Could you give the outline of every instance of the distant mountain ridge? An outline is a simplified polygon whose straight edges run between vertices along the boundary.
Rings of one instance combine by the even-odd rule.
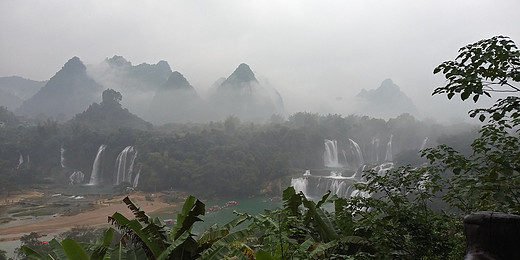
[[[157,90],[150,106],[150,114],[149,118],[154,122],[158,123],[181,122],[200,121],[203,113],[204,104],[195,89],[181,73],[177,71],[173,71],[166,82],[160,86]]]
[[[20,107],[14,111],[15,113],[31,117],[35,117],[40,114],[44,115],[48,117],[52,116],[58,119],[67,119],[82,111],[91,104],[102,91],[103,87],[88,75],[87,76],[86,67],[78,57],[74,57],[65,63],[61,70],[56,73],[34,96],[24,101]]]
[[[242,63],[234,70],[232,74],[219,84],[217,82],[217,88],[210,100],[210,104],[214,109],[215,116],[218,118],[226,117],[230,115],[236,116],[242,119],[251,120],[255,120],[263,118],[267,118],[274,114],[280,114],[284,113],[283,105],[283,101],[280,94],[274,89],[259,82],[250,67],[246,64]]]
[[[100,69],[102,69],[105,76],[116,73],[118,75],[112,79],[117,81],[121,84],[125,84],[121,87],[130,87],[150,90],[154,90],[166,81],[172,72],[172,71],[167,61],[162,60],[155,64],[142,63],[138,65],[134,65],[129,61],[127,61],[124,57],[115,55],[111,58],[107,58],[104,62],[109,68],[103,67],[103,63]],[[99,82],[104,82],[100,78]]]
[[[111,58],[107,58],[98,65],[86,65],[77,57],[72,58],[42,87],[31,97],[24,101],[20,107],[15,110],[16,114],[43,119],[51,117],[60,121],[66,120],[83,111],[96,101],[103,90],[112,89],[126,97],[121,101],[121,105],[142,118],[152,121],[157,124],[191,122],[206,122],[214,120],[222,120],[232,115],[244,120],[264,121],[274,114],[284,114],[283,100],[280,94],[273,88],[267,84],[258,80],[249,66],[242,62],[228,77],[218,81],[214,88],[215,93],[206,100],[202,99],[195,89],[179,71],[172,71],[170,66],[165,60],[154,64],[143,63],[138,65],[134,65],[123,57],[115,55]]]
[[[377,89],[365,90],[364,88],[357,96],[360,107],[358,113],[365,115],[376,117],[389,118],[396,117],[404,113],[407,113],[417,117],[418,115],[418,109],[410,98],[403,92],[400,89],[391,79],[385,79]]]
[[[249,85],[247,84],[255,83],[259,83],[250,67],[246,64],[245,63],[241,63],[235,70],[225,81],[220,84],[220,88],[233,87],[238,88],[242,87],[246,87]]]
[[[41,89],[45,85],[47,81],[36,81],[16,76],[11,76],[7,77],[0,77],[0,106],[4,106],[10,110],[14,110],[21,105],[23,101],[31,97]]]
[[[88,73],[98,82],[107,88],[113,89],[123,94],[125,98],[122,102],[123,105],[133,112],[142,117],[149,117],[149,107],[157,91],[168,79],[172,72],[169,64],[165,61],[160,61],[155,64],[151,64],[143,63],[138,65],[134,65],[123,57],[115,55],[111,58],[107,58],[101,63],[97,65],[89,66]]]

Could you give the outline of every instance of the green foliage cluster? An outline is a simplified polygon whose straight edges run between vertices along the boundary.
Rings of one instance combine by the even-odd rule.
[[[94,242],[82,243],[70,238],[66,238],[60,242],[56,239],[52,240],[42,248],[41,243],[37,245],[38,251],[34,250],[36,244],[32,240],[39,241],[31,236],[24,239],[24,244],[21,248],[21,252],[31,259],[40,259],[44,260],[53,259],[175,259],[223,259],[227,257],[240,256],[246,260],[245,256],[253,256],[254,252],[246,244],[238,242],[252,233],[246,228],[239,230],[232,230],[251,217],[243,214],[222,227],[214,226],[199,236],[197,241],[191,231],[195,223],[202,220],[198,217],[205,214],[205,205],[194,197],[190,195],[186,200],[181,211],[177,216],[176,225],[171,229],[167,228],[163,221],[158,218],[151,218],[127,197],[123,201],[134,214],[134,219],[130,220],[118,212],[109,217],[109,221],[118,229],[108,228],[101,237]],[[114,240],[115,234],[119,234],[118,242]]]
[[[492,107],[477,109],[470,111],[470,116],[475,117],[479,114],[479,120],[486,123],[479,132],[479,136],[472,143],[472,153],[468,155],[460,153],[449,146],[443,145],[436,148],[426,150],[424,156],[429,159],[431,164],[430,171],[434,173],[452,173],[453,177],[446,179],[444,185],[448,187],[445,197],[447,202],[466,213],[483,210],[498,211],[520,214],[520,208],[520,142],[519,135],[520,127],[520,85],[520,52],[514,42],[506,36],[496,36],[466,46],[460,49],[460,53],[454,61],[444,62],[435,69],[434,73],[443,72],[448,82],[446,86],[437,88],[433,94],[446,93],[450,99],[458,93],[463,101],[471,96],[476,103],[481,95],[491,97],[492,93],[508,93],[508,96],[499,98]]]
[[[187,198],[173,228],[168,228],[160,218],[151,218],[127,197],[123,200],[134,214],[134,219],[128,219],[118,212],[109,217],[109,221],[118,229],[108,228],[95,242],[81,243],[69,238],[64,239],[61,243],[54,239],[43,247],[27,240],[21,250],[27,256],[33,259],[116,259],[320,259],[459,259],[464,255],[463,238],[460,232],[460,222],[448,215],[430,210],[426,205],[431,196],[435,181],[424,179],[424,175],[418,173],[412,176],[400,177],[404,175],[388,173],[395,177],[380,178],[374,173],[367,173],[367,183],[358,187],[361,191],[372,192],[382,192],[383,185],[387,196],[363,197],[348,199],[331,196],[329,191],[318,203],[307,199],[303,193],[296,193],[293,187],[286,188],[283,195],[284,205],[282,209],[267,211],[256,216],[236,212],[236,218],[220,227],[215,224],[197,237],[190,232],[195,223],[202,220],[198,216],[205,214],[205,204],[191,196]],[[240,228],[240,223],[248,222],[249,226]],[[114,240],[114,234],[119,234],[119,239]],[[33,245],[38,251],[33,250]]]

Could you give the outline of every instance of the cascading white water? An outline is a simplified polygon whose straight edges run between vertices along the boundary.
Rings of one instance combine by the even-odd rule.
[[[132,146],[127,146],[120,152],[116,160],[115,168],[114,173],[114,185],[118,185],[124,182],[133,183],[132,178],[132,174],[134,162],[137,156],[137,150]]]
[[[324,142],[325,147],[324,158],[324,163],[325,167],[338,168],[342,167],[342,166],[339,162],[338,156],[337,141],[335,140],[331,140],[325,139]]]
[[[63,145],[60,149],[60,163],[62,168],[66,168],[65,163],[65,158],[64,156],[65,152],[65,148],[64,150]]]
[[[101,176],[103,171],[102,166],[102,154],[104,150],[105,150],[107,146],[103,144],[98,148],[98,151],[95,158],[95,159],[93,163],[93,167],[92,172],[90,178],[89,185],[98,185],[99,183],[100,176]]]
[[[357,189],[355,189],[351,192],[350,197],[362,197],[366,198],[371,197],[370,193],[365,191],[361,191]]]
[[[385,162],[373,168],[378,174],[378,176],[382,176],[386,175],[387,171],[392,169],[394,167],[394,163],[392,162]]]
[[[392,150],[392,143],[393,135],[390,135],[390,138],[388,143],[387,144],[387,148],[385,157],[385,161],[393,161]]]
[[[70,180],[69,183],[70,185],[79,184],[83,182],[84,178],[84,174],[80,171],[75,171],[70,175],[69,180]]]
[[[19,169],[24,162],[24,160],[22,155],[20,152],[18,167],[17,165],[17,169]]]
[[[133,188],[136,188],[138,184],[139,179],[141,171],[141,170],[140,168],[134,179],[133,183],[132,187],[133,185]]]
[[[336,195],[339,197],[345,197],[347,196],[346,191],[347,193],[348,188],[345,182],[346,181],[344,181],[340,179],[331,179],[328,191],[329,190],[331,191],[331,195]]]
[[[423,141],[419,150],[424,150],[428,141],[429,138],[427,137],[425,137]]]
[[[298,178],[292,178],[291,181],[291,186],[295,188],[296,193],[303,192],[303,194],[307,196],[307,189],[308,181],[307,177],[302,177]]]
[[[352,151],[356,154],[358,162],[358,166],[362,165],[364,164],[364,160],[360,147],[356,142],[349,138],[349,142],[351,143]]]
[[[372,158],[373,162],[379,162],[379,145],[380,141],[379,138],[374,137],[371,142],[372,146],[373,153]]]
[[[342,178],[342,173],[337,171],[331,171],[330,173],[330,177],[333,178],[338,178],[342,179],[343,177]]]

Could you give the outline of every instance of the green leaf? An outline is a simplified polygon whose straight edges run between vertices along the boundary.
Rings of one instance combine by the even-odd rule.
[[[186,200],[181,213],[177,215],[177,222],[176,226],[172,230],[172,237],[175,241],[180,235],[186,231],[191,231],[192,227],[195,222],[202,221],[198,216],[205,214],[205,204],[200,201],[193,196],[189,196]]]
[[[46,260],[49,259],[42,256],[37,252],[27,246],[23,245],[20,249],[28,258],[39,260]]]
[[[465,91],[461,93],[461,98],[463,101],[467,99],[467,97],[468,99],[471,93],[470,90],[465,90]]]
[[[84,249],[75,241],[71,239],[66,239],[62,241],[62,245],[66,254],[69,259],[80,260],[89,260],[89,257]]]
[[[56,239],[51,239],[53,240],[49,241],[49,245],[52,249],[53,253],[58,257],[58,259],[64,260],[68,259],[63,247]]]
[[[102,241],[100,241],[96,242],[95,247],[94,245],[93,251],[90,257],[91,260],[100,260],[104,259],[107,252],[114,238],[114,231],[116,231],[112,228],[108,228],[105,232],[104,236]]]
[[[326,241],[330,241],[338,239],[338,235],[331,221],[326,215],[321,208],[316,208],[316,204],[312,201],[305,199],[303,201],[303,205],[308,209],[307,216],[311,218],[315,221],[315,225],[320,228],[323,233],[323,239]]]
[[[314,249],[310,254],[310,258],[316,259],[317,258],[323,258],[323,257],[328,250],[336,246],[337,246],[338,241],[336,240],[323,244],[321,244]]]
[[[296,194],[295,190],[293,187],[289,187],[283,191],[283,193],[284,207],[289,210],[293,216],[298,215],[299,212],[298,209],[302,203],[302,195],[298,194]]]
[[[180,246],[187,240],[190,235],[191,234],[187,231],[182,234],[165,250],[161,253],[157,259],[160,260],[168,259],[170,254],[176,249]]]
[[[501,119],[502,117],[502,115],[500,113],[496,112],[492,114],[492,116],[495,121],[497,121]]]
[[[482,114],[479,116],[479,120],[482,122],[484,122],[486,118],[486,116]]]
[[[225,228],[228,230],[230,230],[236,227],[245,221],[251,219],[251,216],[247,214],[240,213],[234,212],[235,214],[239,214],[238,216],[234,218],[234,219],[223,226]]]
[[[316,207],[318,208],[322,206],[327,200],[331,192],[330,190],[322,196],[321,200],[317,203]]]
[[[245,238],[250,235],[252,231],[248,229],[241,229],[243,230],[236,231],[229,234],[213,244],[213,245],[202,253],[201,259],[207,260],[212,259],[224,259],[228,254],[230,250],[230,246],[232,242],[239,241]]]
[[[217,230],[208,230],[201,235],[198,242],[200,246],[201,245],[208,244],[210,245],[229,234],[229,230],[227,229],[219,229]]]
[[[111,217],[111,221],[117,223],[121,228],[125,229],[130,230],[136,234],[139,237],[152,253],[156,258],[161,254],[162,250],[166,247],[164,243],[160,244],[158,240],[154,239],[156,234],[152,234],[144,232],[143,227],[138,220],[129,220],[124,216],[116,211]]]
[[[128,196],[124,198],[123,201],[133,213],[135,218],[139,221],[143,222],[147,224],[150,222],[150,218],[145,212],[141,210],[139,206],[135,203],[128,197]]]
[[[258,260],[276,260],[276,258],[267,252],[263,250],[260,250],[255,253],[255,259]]]

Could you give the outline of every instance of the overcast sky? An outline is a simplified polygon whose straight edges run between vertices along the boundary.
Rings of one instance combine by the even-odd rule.
[[[444,82],[441,75],[431,75],[434,67],[444,61],[455,57],[459,48],[467,44],[496,35],[507,35],[520,44],[520,1],[476,0],[457,1],[449,0],[422,1],[356,0],[320,1],[292,0],[275,1],[217,0],[156,1],[104,0],[97,1],[65,0],[0,0],[0,76],[16,75],[36,80],[46,80],[53,76],[71,56],[78,56],[87,64],[96,64],[113,55],[121,55],[134,64],[168,61],[172,69],[181,72],[199,92],[204,92],[220,77],[226,77],[242,62],[248,63],[258,77],[269,81],[283,96],[288,112],[304,111],[341,113],[348,109],[347,100],[363,89],[376,89],[384,79],[391,78],[408,96],[412,97],[425,116],[433,114],[432,110],[441,106],[439,99],[429,97],[434,88]]]

